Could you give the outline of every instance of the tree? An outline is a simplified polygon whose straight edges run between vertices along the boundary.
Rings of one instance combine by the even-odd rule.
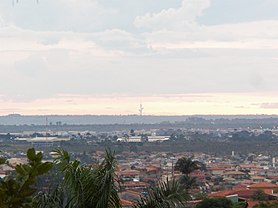
[[[110,208],[120,208],[120,201],[117,193],[118,189],[115,179],[116,178],[115,173],[116,163],[114,155],[110,150],[107,150],[103,162],[95,168],[88,167],[84,165],[80,164],[80,162],[76,160],[72,161],[70,159],[69,153],[63,150],[57,149],[56,151],[58,158],[54,162],[56,166],[58,166],[60,173],[64,175],[63,181],[53,190],[47,193],[40,192],[34,199],[34,206],[37,208],[48,208],[52,207],[59,208],[101,208],[105,207]]]
[[[27,156],[29,160],[29,164],[17,165],[14,173],[0,181],[0,208],[7,208],[72,208],[121,208],[120,201],[118,194],[119,189],[116,174],[115,176],[116,161],[113,153],[107,149],[103,162],[93,167],[89,167],[80,163],[80,161],[76,160],[71,161],[70,156],[68,152],[60,149],[55,150],[57,157],[53,163],[49,162],[42,162],[43,153],[36,153],[34,149],[27,150]],[[165,182],[160,181],[155,187],[148,188],[147,196],[142,198],[135,204],[134,208],[173,208],[182,207],[184,202],[188,199],[188,196],[179,182],[174,180],[169,182],[168,178]],[[37,177],[48,172],[52,167],[56,175],[62,180],[53,188],[50,187],[49,191],[45,192],[41,191],[34,197],[36,190],[35,185]],[[2,165],[6,160],[0,159]]]
[[[179,181],[181,185],[185,188],[186,192],[187,192],[196,185],[196,177],[192,177],[187,175],[182,175],[184,176],[181,176]]]
[[[257,190],[253,193],[252,198],[253,200],[258,201],[265,201],[269,200],[269,198],[267,194],[265,194],[263,190],[259,189],[260,190]]]
[[[243,201],[239,202],[234,203],[232,208],[247,208],[248,206],[247,202]]]
[[[138,148],[136,144],[131,144],[129,149],[131,153],[132,152],[138,152]]]
[[[175,165],[175,170],[179,171],[186,175],[187,176],[191,175],[189,174],[196,170],[199,169],[200,162],[196,161],[193,161],[191,156],[190,158],[189,158],[183,157],[179,159],[178,160]]]
[[[148,135],[146,134],[141,134],[141,142],[144,142],[142,143],[147,142],[148,142]]]
[[[26,164],[21,164],[16,166],[14,171],[9,175],[0,181],[0,208],[32,208],[32,202],[33,196],[37,190],[35,187],[35,184],[37,180],[37,177],[46,173],[52,168],[52,162],[42,162],[43,156],[42,152],[36,153],[34,149],[35,148],[28,149],[27,153],[28,163]],[[0,164],[4,164],[5,160],[1,159]]]
[[[196,177],[191,177],[190,174],[194,171],[200,168],[200,165],[201,163],[197,161],[193,161],[192,158],[193,157],[187,158],[183,157],[179,159],[178,160],[175,165],[175,170],[177,170],[183,173],[184,175],[181,176],[179,182],[180,180],[180,182],[184,188],[186,193],[189,194],[189,190],[194,186],[196,185]]]
[[[278,206],[278,202],[274,202],[272,203],[261,203],[254,206],[254,208],[277,208]]]
[[[184,192],[184,190],[180,185],[178,181],[172,180],[174,181],[169,181],[167,177],[167,180],[158,182],[157,186],[152,187],[147,190],[147,196],[143,197],[139,200],[137,202],[134,206],[134,208],[171,208],[184,207],[184,202],[189,199],[188,195]]]
[[[232,201],[226,198],[207,198],[205,199],[200,203],[195,207],[197,208],[232,208],[233,204]]]
[[[130,133],[131,136],[135,136],[135,132],[133,128],[132,130],[131,128]]]

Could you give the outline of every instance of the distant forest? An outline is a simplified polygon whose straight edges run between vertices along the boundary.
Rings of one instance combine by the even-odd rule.
[[[8,132],[37,131],[45,131],[47,125],[47,130],[60,131],[111,131],[137,129],[175,129],[179,128],[184,129],[202,129],[246,129],[276,129],[278,126],[278,116],[267,116],[263,115],[253,116],[249,115],[241,116],[169,116],[152,116],[144,115],[146,116],[130,115],[103,115],[99,116],[95,115],[61,115],[39,116],[24,116],[16,114],[5,116],[0,116],[0,133]]]
[[[257,120],[271,121],[278,120],[278,115],[199,115],[189,116],[185,115],[179,116],[163,116],[145,115],[141,116],[137,115],[34,115],[30,116],[17,114],[12,114],[5,116],[0,116],[0,124],[5,125],[43,125],[47,123],[51,125],[76,124],[82,124],[80,125],[89,124],[136,124],[140,123],[149,124],[154,124],[166,122],[174,123],[177,122],[212,122],[218,120],[222,122],[223,120],[232,121],[236,122],[243,119],[252,120],[256,121]]]

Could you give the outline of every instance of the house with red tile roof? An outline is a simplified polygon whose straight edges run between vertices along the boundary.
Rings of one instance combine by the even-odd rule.
[[[227,178],[231,178],[237,180],[238,180],[248,179],[248,174],[244,172],[238,171],[228,171],[223,173],[223,177]]]
[[[278,185],[276,184],[271,183],[267,182],[259,182],[261,183],[257,183],[247,186],[248,189],[252,190],[256,190],[260,189],[264,191],[265,193],[270,194],[272,194],[270,195],[274,194],[274,190],[278,189]]]
[[[121,199],[120,198],[120,203],[123,208],[132,208],[134,204],[133,202],[127,200]]]
[[[278,197],[272,194],[274,194],[274,190],[278,188],[278,185],[276,184],[271,183],[267,182],[260,182],[262,183],[257,183],[249,185],[245,187],[241,187],[228,190],[221,191],[214,193],[212,193],[208,194],[208,197],[211,198],[215,198],[224,197],[232,199],[236,201],[247,201],[248,203],[248,208],[251,207],[251,208],[255,206],[255,205],[259,203],[258,201],[254,201],[252,200],[254,193],[258,190],[262,190],[268,195],[272,198]],[[270,200],[272,201],[267,201],[267,203],[274,202],[278,202],[278,200]]]
[[[221,191],[219,192],[208,194],[208,197],[213,198],[225,197],[237,195],[239,199],[240,198],[244,200],[246,200],[251,199],[255,191],[253,190],[249,190],[245,188],[236,188],[234,189]]]
[[[127,170],[123,171],[120,171],[116,172],[116,175],[119,177],[120,181],[139,181],[140,179],[140,171],[134,170]]]
[[[252,183],[260,183],[265,181],[267,179],[265,177],[259,176],[252,176],[251,179]]]
[[[225,168],[215,167],[209,167],[211,168],[207,168],[207,169],[211,175],[222,175],[226,169]]]
[[[121,183],[121,186],[126,190],[132,190],[143,191],[147,188],[146,187],[150,186],[146,183],[142,182],[137,181],[139,182],[128,181],[128,182]]]

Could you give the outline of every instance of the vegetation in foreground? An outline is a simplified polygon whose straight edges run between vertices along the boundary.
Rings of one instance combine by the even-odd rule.
[[[55,150],[56,158],[53,162],[43,162],[43,154],[40,152],[37,154],[33,148],[27,151],[28,164],[20,164],[15,167],[15,171],[11,171],[9,175],[0,181],[0,207],[3,208],[86,208],[90,207],[97,208],[117,208],[121,207],[118,191],[120,185],[115,174],[116,166],[116,161],[114,155],[111,151],[107,150],[103,161],[95,167],[91,167],[82,164],[77,160],[71,161],[70,156],[68,152],[60,149]],[[146,197],[142,197],[134,206],[136,208],[183,207],[184,203],[188,197],[182,185],[177,181],[168,181],[158,183],[157,186],[149,188]],[[46,177],[47,174],[48,187],[46,191],[38,190],[37,188],[39,176]],[[6,159],[1,159],[1,164],[7,164]]]
[[[93,167],[82,164],[77,160],[71,160],[70,156],[68,152],[60,149],[55,149],[56,157],[53,162],[43,162],[43,154],[40,152],[37,154],[33,148],[27,151],[28,164],[20,164],[15,167],[15,171],[11,171],[4,179],[0,181],[0,207],[3,208],[97,208],[120,208],[121,204],[118,194],[120,188],[120,184],[115,173],[117,165],[114,155],[110,150],[107,150],[103,161],[99,164]],[[195,178],[190,177],[190,173],[199,168],[203,168],[201,164],[189,158],[180,158],[174,167],[183,174],[179,181],[173,180],[159,181],[156,186],[151,187],[147,189],[147,194],[134,204],[133,208],[178,208],[187,207],[187,202],[191,197],[190,189],[196,185]],[[246,203],[233,203],[224,197],[219,199],[204,199],[201,203],[197,205],[197,208],[246,208]],[[268,204],[262,203],[256,206],[265,208],[277,206],[277,203]],[[7,164],[6,159],[0,159],[0,164]],[[46,184],[39,184],[41,176]]]

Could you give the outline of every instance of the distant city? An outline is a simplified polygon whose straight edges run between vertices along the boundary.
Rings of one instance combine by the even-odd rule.
[[[5,116],[0,116],[0,125],[37,125],[45,125],[46,123],[50,125],[73,124],[79,125],[92,124],[154,124],[166,122],[174,123],[177,122],[182,122],[193,121],[195,118],[195,122],[208,120],[206,121],[221,120],[221,119],[230,120],[245,119],[250,120],[250,119],[266,121],[269,120],[278,119],[278,115],[197,115],[191,116],[187,115],[175,116],[168,116],[146,115],[90,115],[26,115],[14,114],[10,114]]]
[[[89,115],[81,116],[59,115],[47,116],[24,116],[15,114],[0,117],[0,145],[1,149],[0,156],[7,158],[8,163],[0,166],[0,178],[5,178],[18,165],[27,163],[25,151],[29,148],[34,148],[39,152],[43,152],[46,161],[53,161],[56,157],[55,150],[60,149],[67,150],[73,159],[76,159],[87,167],[92,167],[102,161],[107,150],[112,150],[115,154],[118,164],[116,172],[121,184],[118,193],[122,207],[130,208],[137,203],[141,196],[145,196],[150,187],[154,186],[159,181],[182,179],[184,174],[178,165],[180,160],[199,163],[187,176],[194,182],[179,182],[188,186],[187,190],[190,197],[186,202],[186,207],[199,207],[206,200],[226,200],[241,208],[249,207],[253,204],[261,204],[260,197],[270,202],[278,201],[277,191],[278,187],[278,116],[268,116],[264,115],[252,116],[156,116],[138,115],[114,116],[99,116]],[[43,179],[37,188],[43,190],[49,188],[48,179]],[[211,208],[209,205],[204,208]]]

